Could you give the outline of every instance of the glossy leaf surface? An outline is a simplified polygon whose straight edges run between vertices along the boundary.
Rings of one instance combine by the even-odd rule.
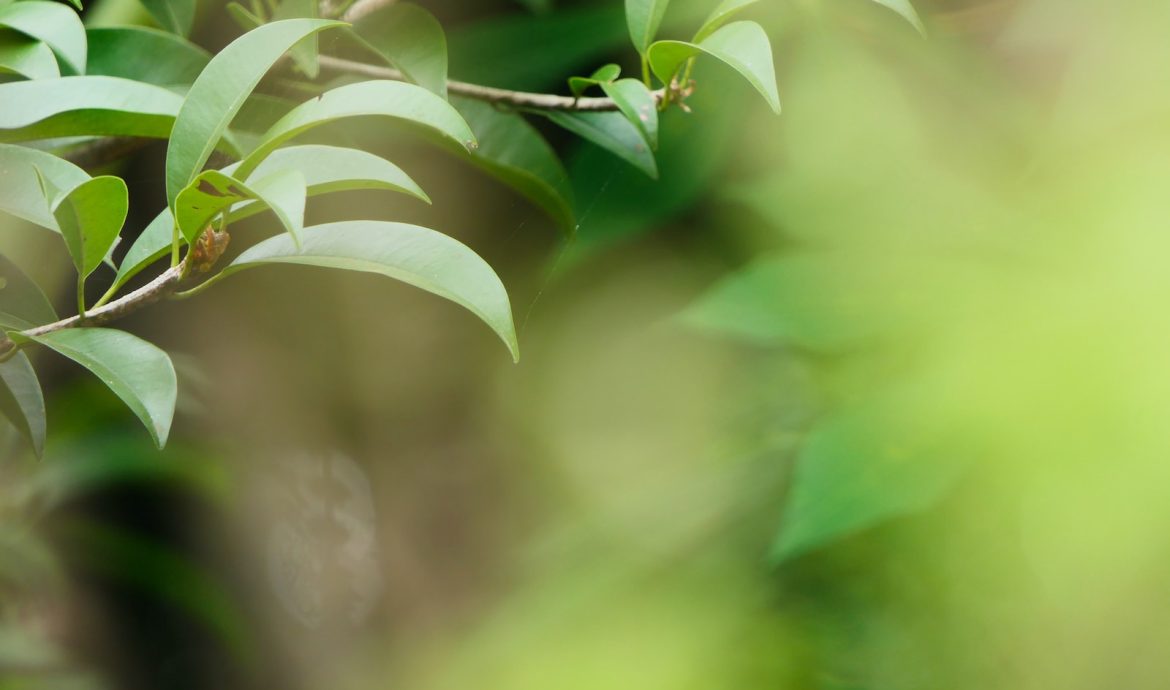
[[[765,99],[774,112],[779,113],[781,108],[776,82],[771,45],[766,33],[756,22],[741,21],[729,24],[717,30],[699,44],[677,41],[662,41],[653,45],[648,53],[651,66],[658,78],[668,84],[681,65],[690,58],[705,53],[719,59],[740,73]]]
[[[392,65],[400,70],[413,82],[444,98],[447,94],[448,61],[446,36],[440,24],[429,12],[415,4],[399,3],[374,12],[358,21],[353,28],[366,44]]]
[[[21,351],[7,361],[0,363],[0,412],[30,444],[38,457],[42,455],[45,440],[46,424],[45,406],[42,391],[37,377],[26,354]]]

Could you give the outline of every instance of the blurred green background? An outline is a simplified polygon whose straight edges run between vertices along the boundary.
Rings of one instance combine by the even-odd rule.
[[[434,297],[367,276],[293,269],[248,273],[196,299],[139,312],[127,325],[178,356],[182,395],[173,448],[160,455],[112,395],[74,366],[40,355],[55,437],[44,462],[25,457],[11,438],[0,471],[0,688],[562,689],[653,690],[756,688],[838,690],[1167,688],[1170,551],[1168,304],[1170,240],[1170,5],[1083,0],[921,0],[926,36],[869,0],[767,0],[750,12],[771,35],[785,113],[777,119],[723,67],[701,66],[691,112],[665,113],[657,182],[591,145],[548,132],[565,159],[581,228],[571,244],[528,202],[446,154],[373,128],[347,128],[346,136],[393,157],[432,195],[434,206],[374,193],[344,193],[311,207],[314,224],[353,209],[425,224],[464,240],[499,271],[512,296],[524,358],[516,366],[482,324]],[[426,2],[448,29],[455,79],[563,93],[563,79],[611,60],[635,67],[618,1],[518,3]],[[0,218],[0,252],[33,261],[34,275],[68,302],[67,256],[53,237]],[[142,226],[164,202],[161,146],[151,146],[122,167]],[[207,3],[198,40],[215,47],[233,35],[220,7]],[[678,1],[663,35],[686,35],[710,7]]]

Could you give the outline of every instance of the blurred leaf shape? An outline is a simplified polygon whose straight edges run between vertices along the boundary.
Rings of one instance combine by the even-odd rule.
[[[9,28],[47,44],[74,74],[85,74],[87,46],[85,29],[77,12],[58,3],[44,0],[26,0],[0,5],[0,28]]]
[[[183,36],[189,35],[194,22],[197,0],[140,0],[143,5],[163,29],[169,32]]]
[[[45,406],[42,391],[36,374],[26,354],[19,352],[8,360],[0,363],[0,412],[29,443],[39,458],[43,453],[46,428]]]
[[[314,33],[297,42],[290,50],[289,55],[297,67],[308,79],[316,79],[319,74],[318,54],[318,36]],[[317,0],[284,0],[277,7],[272,16],[273,21],[297,18],[308,18],[315,19],[319,17],[319,4]]]
[[[910,0],[871,0],[895,12],[912,25],[920,34],[926,34],[925,28],[916,10]]]
[[[185,89],[191,85],[212,58],[209,52],[177,35],[144,27],[127,27],[91,28],[87,30],[89,49],[87,75],[119,77],[169,88],[181,87]],[[145,55],[151,56],[148,61],[141,58]]]
[[[168,138],[182,103],[182,97],[162,87],[121,78],[102,76],[73,76],[56,79],[14,82],[0,85],[0,101],[5,104],[0,110],[0,141],[9,142],[79,136],[134,136],[156,138]]]
[[[576,229],[571,190],[568,185],[568,175],[553,149],[538,131],[517,113],[501,111],[486,103],[466,98],[453,98],[452,102],[467,120],[481,145],[471,152],[471,162],[514,189],[546,212],[563,230],[566,235],[572,235]]]
[[[652,151],[642,132],[621,112],[588,112],[542,111],[540,113],[556,124],[580,136],[625,160],[652,179],[658,179],[658,168]]]
[[[645,55],[654,40],[661,25],[669,4],[670,0],[626,0],[625,5],[627,24],[632,42],[639,53]]]
[[[47,297],[35,282],[30,278],[12,261],[0,253],[0,329],[17,329],[22,330],[55,321],[58,317]]]
[[[161,449],[166,443],[172,423],[177,396],[177,377],[170,359],[166,353],[154,345],[123,331],[101,328],[71,328],[33,337],[31,339],[76,362],[92,372],[126,404],[145,425],[156,445]]]
[[[52,79],[60,76],[57,60],[49,46],[38,40],[13,32],[0,30],[0,73],[10,73],[30,79]]]
[[[354,25],[354,30],[364,43],[390,64],[400,70],[413,82],[444,98],[447,96],[448,60],[446,36],[440,23],[426,10],[412,3],[398,3],[378,10],[364,17]]]
[[[700,43],[725,24],[738,13],[760,0],[724,0],[708,17],[695,34],[692,40],[696,43]]]

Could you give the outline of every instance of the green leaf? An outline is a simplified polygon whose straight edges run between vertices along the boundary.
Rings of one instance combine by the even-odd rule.
[[[572,192],[567,183],[568,175],[554,151],[537,130],[518,114],[499,110],[481,101],[454,97],[452,101],[470,124],[481,145],[471,153],[471,162],[511,187],[541,208],[570,236],[576,231],[576,223],[572,203]]]
[[[779,113],[781,109],[776,83],[771,45],[764,29],[754,22],[742,21],[729,24],[719,29],[700,43],[696,44],[679,41],[661,41],[651,46],[648,55],[652,69],[661,81],[668,83],[685,61],[703,52],[721,60],[745,77],[764,97],[774,112]]]
[[[292,46],[310,34],[345,24],[327,20],[293,19],[264,25],[232,42],[212,59],[190,89],[175,122],[167,154],[166,181],[168,204],[173,205],[179,193],[197,176],[229,124],[268,69]]]
[[[84,74],[86,70],[86,59],[87,47],[85,30],[80,18],[75,11],[58,3],[41,0],[28,0],[0,6],[0,27],[7,27],[43,42],[53,50],[75,74]],[[1,99],[7,106],[8,101]]]
[[[891,10],[898,14],[908,22],[921,34],[925,35],[926,31],[921,19],[910,0],[874,0],[872,1]]]
[[[310,79],[316,79],[319,74],[318,54],[318,36],[314,33],[295,44],[289,51],[290,56],[300,71]],[[298,18],[318,19],[318,0],[283,0],[271,17],[273,21],[277,21]]]
[[[300,236],[304,226],[304,218],[307,194],[307,186],[305,178],[300,172],[293,169],[279,171],[252,184],[253,189],[258,199],[271,209],[292,238],[296,246],[300,246]]]
[[[38,286],[11,260],[0,253],[0,330],[22,330],[56,321],[58,317],[50,302]]]
[[[377,189],[403,192],[429,203],[429,198],[400,168],[377,156],[360,150],[316,145],[306,145],[279,149],[265,159],[249,178],[259,180],[285,170],[294,170],[305,177],[309,197],[338,191]],[[167,208],[149,224],[125,255],[114,283],[119,287],[170,251],[172,241],[173,215]],[[246,201],[230,213],[229,220],[233,222],[249,217],[266,209],[265,203],[258,201]],[[239,166],[238,162],[223,169],[222,173],[234,176]]]
[[[43,42],[10,31],[0,31],[0,73],[11,73],[30,79],[52,79],[60,76],[57,60],[49,47]]]
[[[0,84],[0,131],[0,141],[23,141],[61,137],[118,135],[163,138],[168,136],[182,102],[182,97],[160,87],[119,78],[100,76],[76,76],[49,80],[26,81]]]
[[[43,453],[46,427],[45,408],[43,394],[37,377],[27,356],[21,351],[6,362],[0,362],[0,412],[30,444],[39,458]]]
[[[88,74],[118,77],[165,87],[190,86],[209,62],[211,55],[201,48],[174,34],[143,27],[103,27],[87,29],[89,47]]]
[[[125,182],[120,178],[113,176],[103,176],[90,179],[64,193],[56,203],[53,213],[70,254],[81,277],[85,278],[99,266],[113,247],[124,224],[128,211],[128,192]]]
[[[724,0],[708,17],[692,39],[693,43],[700,43],[725,24],[734,16],[760,0]]]
[[[89,179],[89,175],[76,165],[46,152],[21,146],[0,144],[0,210],[45,228],[58,231],[57,223],[52,215],[49,204],[42,191],[37,175],[42,175],[58,189],[70,189]]]
[[[171,360],[161,349],[128,333],[116,330],[99,328],[72,328],[32,337],[31,339],[78,363],[93,373],[120,398],[141,419],[159,448],[165,445],[172,424],[177,396],[177,377]]]
[[[189,244],[193,244],[215,218],[233,205],[246,200],[258,200],[274,210],[287,231],[295,237],[303,224],[304,186],[300,185],[302,192],[299,204],[287,199],[288,189],[278,185],[277,192],[281,194],[282,202],[271,202],[259,188],[250,187],[238,179],[220,171],[210,170],[200,174],[181,192],[176,200],[174,213],[183,239]],[[284,202],[295,204],[290,207],[285,207]],[[297,171],[287,171],[292,174],[300,176]]]
[[[445,99],[447,95],[448,61],[446,36],[439,22],[425,9],[411,3],[398,3],[374,12],[358,21],[354,27],[355,32],[367,45],[392,65],[401,71],[412,81]]]
[[[664,17],[670,0],[626,0],[625,5],[627,23],[633,44],[640,54],[645,54],[654,40]]]
[[[784,561],[895,517],[921,512],[935,505],[957,483],[969,459],[954,456],[952,444],[941,444],[936,434],[908,417],[908,411],[917,407],[898,396],[888,395],[864,406],[840,412],[821,422],[809,435],[798,455],[794,476],[772,555],[774,562]]]
[[[612,83],[620,76],[621,70],[620,66],[616,64],[608,64],[596,70],[589,78],[581,77],[571,77],[568,81],[571,91],[576,98],[580,98],[585,93],[588,88],[595,86]]]
[[[196,6],[196,0],[141,0],[142,3],[163,29],[172,33],[184,36],[189,34],[194,22]]]
[[[475,136],[458,111],[442,98],[416,85],[396,81],[376,80],[351,84],[328,91],[317,98],[302,104],[285,115],[264,134],[255,149],[247,155],[238,170],[240,176],[247,177],[266,156],[282,144],[311,129],[345,118],[364,116],[378,116],[394,118],[421,125],[470,150],[477,146]]]
[[[250,31],[261,26],[265,23],[264,19],[246,8],[238,2],[231,2],[226,7],[227,11],[242,29],[246,31]]]
[[[611,98],[626,117],[640,132],[652,149],[658,149],[658,121],[659,117],[656,99],[644,83],[637,79],[624,79],[610,83],[603,83],[601,87],[606,95]]]
[[[245,269],[268,264],[298,264],[376,273],[410,284],[450,300],[468,309],[490,326],[508,347],[514,359],[518,360],[519,352],[508,295],[499,278],[487,263],[470,249],[456,240],[433,230],[408,224],[377,221],[346,221],[306,228],[303,234],[303,247],[299,250],[287,235],[276,236],[247,249],[219,275],[226,276]]]
[[[618,156],[652,178],[658,178],[658,168],[653,154],[648,143],[639,129],[620,112],[587,112],[543,111],[541,114],[560,126],[571,131]]]

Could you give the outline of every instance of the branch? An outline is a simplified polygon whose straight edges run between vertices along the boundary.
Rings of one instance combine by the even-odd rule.
[[[17,337],[29,338],[46,335],[58,331],[83,326],[87,327],[100,325],[123,317],[153,303],[175,292],[182,280],[186,262],[177,266],[170,268],[149,283],[117,300],[103,306],[88,311],[84,319],[76,315],[48,324],[16,333]],[[18,346],[10,337],[2,337],[0,341],[0,360],[6,359]]]
[[[449,81],[447,86],[450,93],[492,103],[526,109],[590,112],[617,111],[619,106],[609,97],[591,97],[575,98],[568,96],[507,90],[458,81]],[[321,66],[328,69],[382,79],[405,81],[406,77],[400,70],[323,55],[318,58]],[[656,101],[661,102],[665,96],[665,88],[652,92]]]

